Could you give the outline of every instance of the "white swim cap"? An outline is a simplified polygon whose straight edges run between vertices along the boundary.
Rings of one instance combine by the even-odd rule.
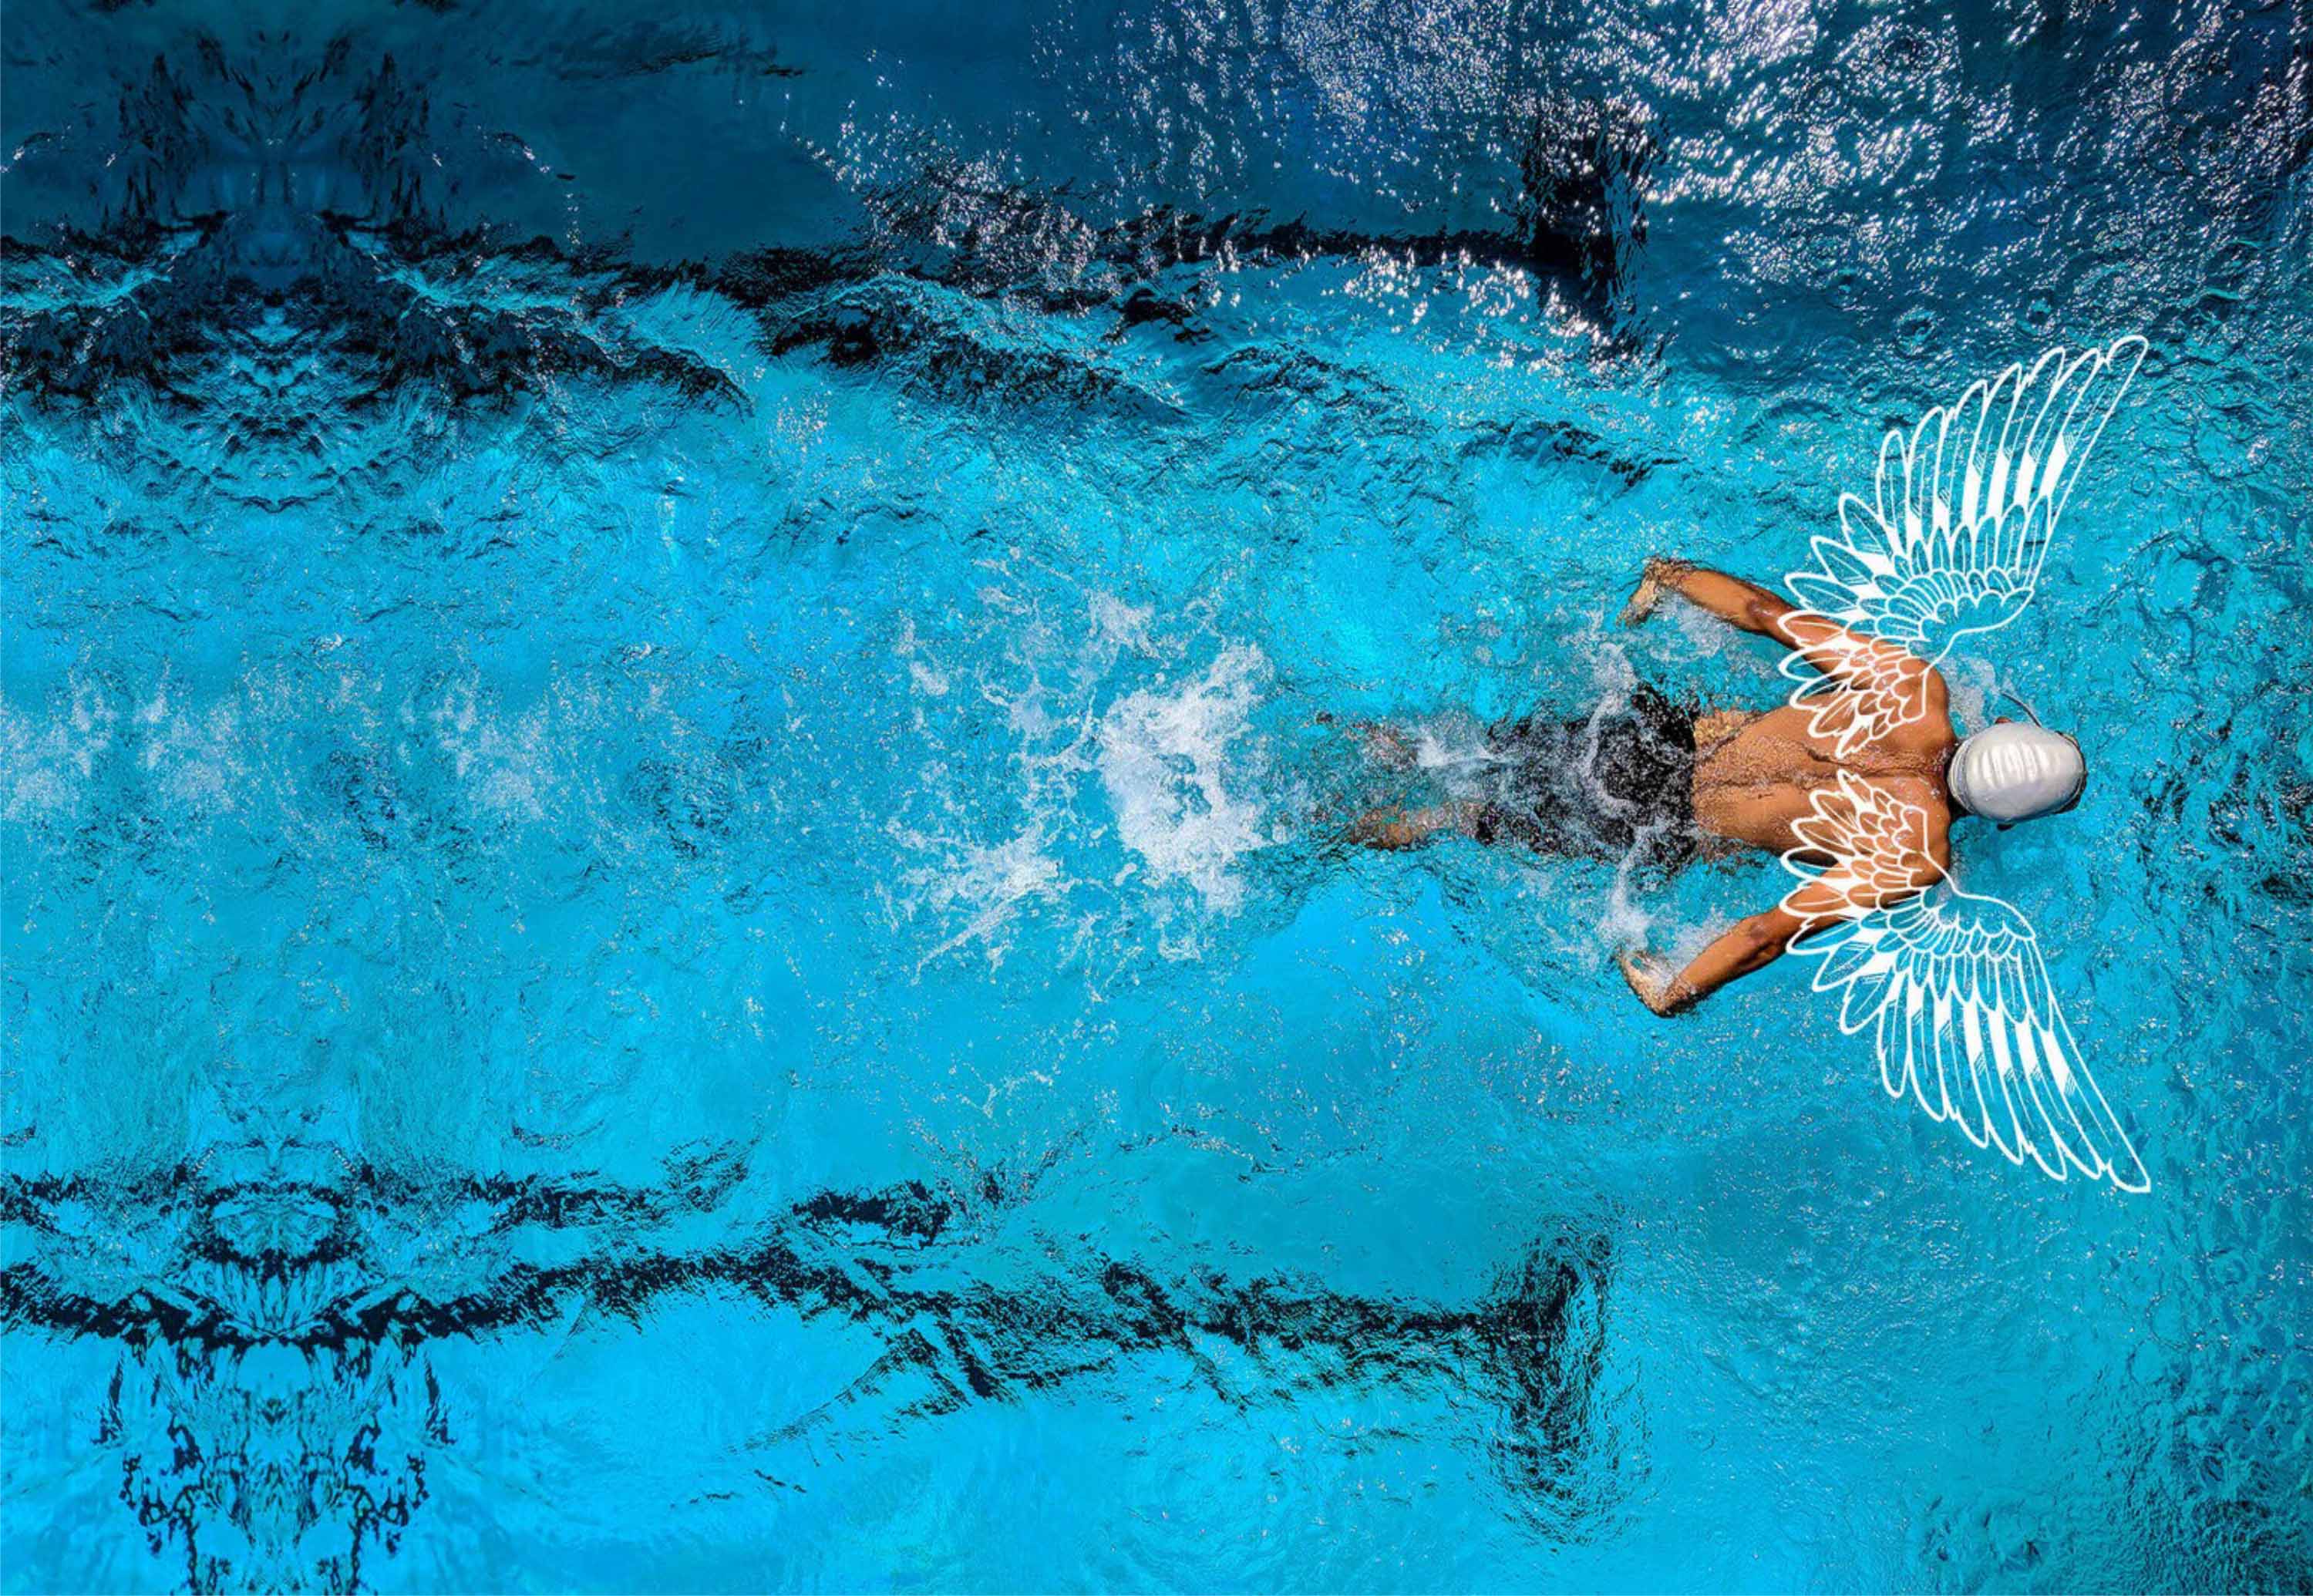
[[[1997,724],[1964,738],[1953,754],[1948,772],[1948,787],[1953,799],[1966,812],[2002,823],[2019,821],[2066,808],[2078,798],[2086,783],[2085,762],[2075,740],[2036,725],[2010,721]]]

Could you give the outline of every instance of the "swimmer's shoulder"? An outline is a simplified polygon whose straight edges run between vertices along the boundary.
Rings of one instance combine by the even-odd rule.
[[[1950,825],[1952,816],[1948,798],[1940,780],[1923,776],[1904,776],[1882,780],[1876,784],[1904,807],[1917,813],[1916,824],[1905,829],[1903,869],[1915,888],[1924,889],[1948,875],[1951,866]]]

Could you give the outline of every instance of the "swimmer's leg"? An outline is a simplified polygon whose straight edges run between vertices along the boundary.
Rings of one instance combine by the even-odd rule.
[[[1371,811],[1354,821],[1344,830],[1343,839],[1354,844],[1385,851],[1402,851],[1421,847],[1442,833],[1478,836],[1486,805],[1473,801],[1460,801],[1416,809],[1392,807]]]
[[[1398,772],[1411,770],[1420,762],[1419,733],[1415,728],[1385,720],[1359,719],[1344,720],[1329,711],[1319,711],[1314,718],[1317,724],[1338,728],[1354,737],[1368,762]]]

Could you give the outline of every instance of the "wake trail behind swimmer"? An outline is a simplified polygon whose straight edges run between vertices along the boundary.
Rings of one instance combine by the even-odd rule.
[[[1539,711],[1501,720],[1482,729],[1460,758],[1450,762],[1432,801],[1375,807],[1351,822],[1342,835],[1351,842],[1388,851],[1417,848],[1443,834],[1461,834],[1484,844],[1516,844],[1543,855],[1626,864],[1651,876],[1668,876],[1694,858],[1703,840],[1693,823],[1689,793],[1696,749],[1696,718],[1693,709],[1641,683],[1622,704],[1602,704],[1588,715],[1561,719]],[[1368,754],[1403,772],[1414,763],[1408,752],[1419,734],[1392,724],[1364,726]]]

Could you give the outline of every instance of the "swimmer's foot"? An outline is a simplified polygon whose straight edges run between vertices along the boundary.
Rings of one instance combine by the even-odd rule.
[[[1377,809],[1359,817],[1340,833],[1341,841],[1363,847],[1393,851],[1421,847],[1442,833],[1473,834],[1480,806],[1470,803],[1452,803],[1417,810],[1394,807]]]
[[[1419,751],[1400,728],[1385,723],[1365,721],[1355,727],[1362,736],[1364,750],[1368,758],[1385,768],[1394,771],[1412,770],[1419,762]]]
[[[1344,720],[1328,711],[1320,711],[1313,718],[1317,725],[1339,727],[1357,737],[1360,750],[1369,761],[1394,771],[1411,771],[1419,762],[1419,748],[1403,729],[1387,722],[1361,719]]]
[[[1431,833],[1418,816],[1400,807],[1385,807],[1364,813],[1350,822],[1338,834],[1341,841],[1356,846],[1392,851],[1421,845]]]
[[[1676,971],[1664,959],[1640,948],[1618,953],[1617,962],[1632,991],[1649,1009],[1660,1017],[1679,1013],[1692,1002],[1692,996],[1678,980]]]

